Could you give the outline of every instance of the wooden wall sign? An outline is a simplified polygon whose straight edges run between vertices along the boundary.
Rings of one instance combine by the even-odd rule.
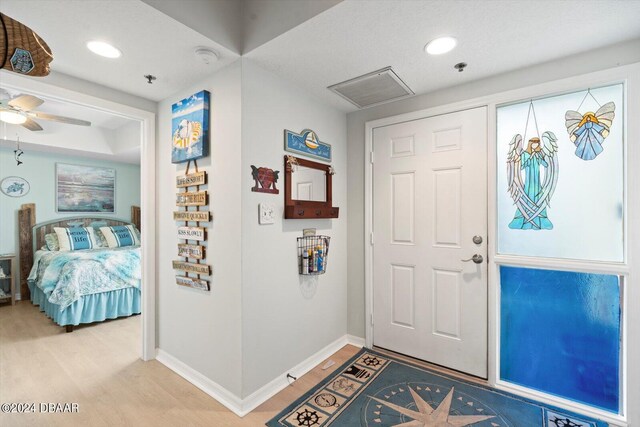
[[[258,168],[251,164],[252,172],[252,177],[254,180],[254,186],[251,190],[254,192],[258,192],[274,194],[279,194],[279,190],[275,187],[279,177],[279,171],[275,171],[271,169],[263,167]]]
[[[207,180],[207,176],[205,171],[197,172],[192,174],[184,175],[176,177],[176,187],[181,188],[192,186],[202,185],[206,184]]]
[[[179,285],[209,291],[209,283],[205,280],[181,276],[176,276],[176,283]]]
[[[176,177],[176,186],[179,191],[176,195],[176,204],[179,208],[172,213],[174,221],[184,221],[184,227],[178,227],[177,237],[184,240],[178,246],[178,256],[185,260],[173,260],[173,269],[184,273],[176,273],[176,281],[177,285],[208,291],[210,290],[209,281],[201,279],[200,275],[211,276],[211,267],[205,263],[206,255],[206,247],[203,243],[207,239],[205,227],[200,227],[200,222],[211,222],[212,216],[206,207],[202,212],[200,206],[208,206],[208,195],[206,190],[200,192],[200,185],[207,185],[207,172],[198,170],[197,164],[194,159],[195,173],[189,173],[190,161],[187,165],[185,174]],[[197,227],[189,227],[188,222],[196,222]],[[189,244],[189,241],[199,242],[196,244]],[[188,210],[191,205],[196,210]],[[198,277],[190,277],[190,274]],[[188,262],[191,260],[196,262]]]
[[[202,227],[178,227],[177,234],[178,232],[178,238],[182,239],[200,241],[205,241],[205,236],[206,230]]]
[[[202,264],[191,263],[180,261],[173,261],[173,269],[197,274],[210,275],[210,268],[208,265]]]
[[[183,257],[197,259],[205,259],[205,247],[200,245],[178,244],[178,256]]]
[[[208,204],[206,191],[201,191],[197,192],[185,192],[176,194],[176,206],[204,206]]]
[[[174,221],[182,221],[203,222],[207,222],[211,221],[211,215],[209,211],[173,211],[173,217]]]

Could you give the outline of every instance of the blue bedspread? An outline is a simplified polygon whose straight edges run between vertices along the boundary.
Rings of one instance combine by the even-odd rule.
[[[63,310],[82,296],[131,287],[139,288],[141,278],[140,255],[140,247],[125,247],[118,248],[82,250],[69,252],[63,251],[37,251],[34,258],[34,264],[28,279],[29,283],[39,287],[47,297],[48,301],[59,306]]]

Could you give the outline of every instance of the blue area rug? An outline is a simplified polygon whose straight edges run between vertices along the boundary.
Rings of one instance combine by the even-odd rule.
[[[265,425],[272,427],[321,427],[330,425],[335,427],[368,426],[384,427],[391,426],[403,427],[442,426],[460,427],[467,426],[510,427],[606,427],[607,423],[529,400],[507,393],[456,379],[368,349],[363,349],[326,379],[288,407]]]

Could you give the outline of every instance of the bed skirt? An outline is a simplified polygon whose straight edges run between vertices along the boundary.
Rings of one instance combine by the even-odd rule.
[[[83,296],[61,311],[59,305],[49,302],[45,294],[39,287],[29,284],[32,303],[40,308],[48,317],[61,326],[98,322],[141,313],[141,290],[132,287]]]

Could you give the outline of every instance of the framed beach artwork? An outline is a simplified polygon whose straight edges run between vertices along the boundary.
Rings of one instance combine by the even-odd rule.
[[[92,212],[115,213],[115,169],[101,167],[56,163],[56,212],[61,213],[87,213]]]
[[[209,155],[209,112],[210,92],[203,90],[172,105],[172,163],[181,163],[205,157]]]

